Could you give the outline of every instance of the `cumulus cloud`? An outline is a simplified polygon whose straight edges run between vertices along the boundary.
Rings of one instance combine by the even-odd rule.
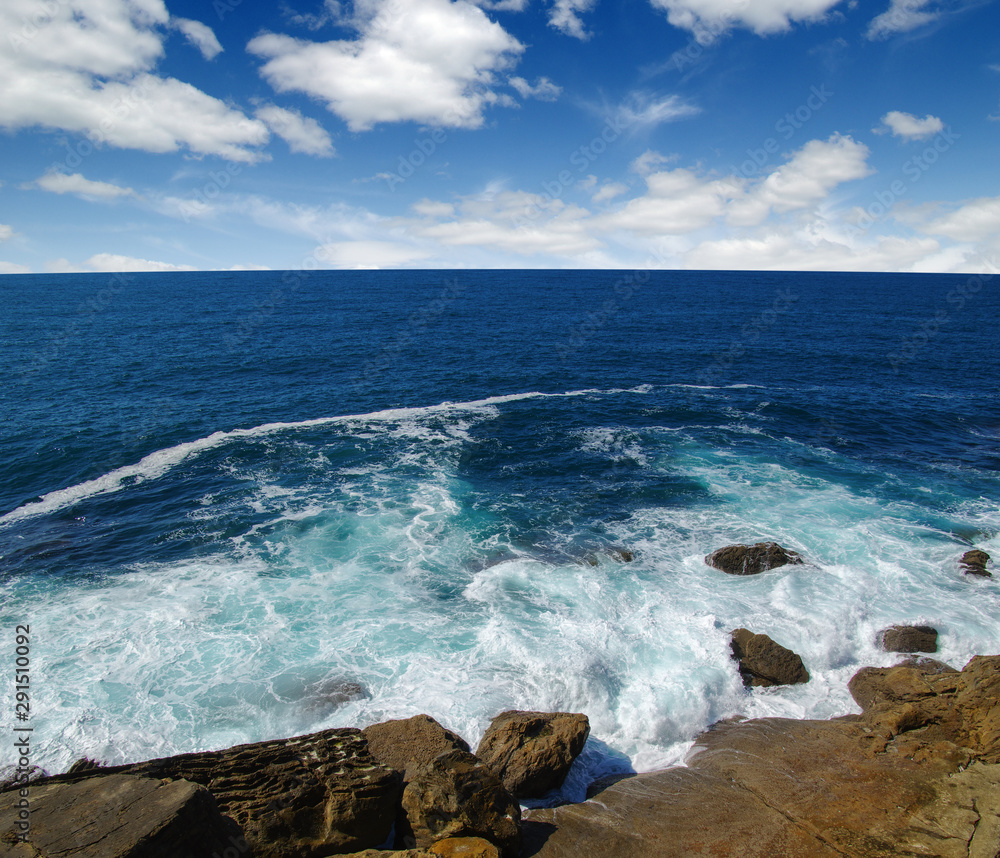
[[[0,274],[22,274],[31,273],[31,269],[26,266],[18,264],[0,261]]]
[[[81,173],[70,174],[51,172],[44,175],[33,184],[43,190],[59,194],[71,193],[83,197],[110,199],[126,196],[134,196],[135,192],[130,188],[126,188],[110,183],[88,180]]]
[[[84,267],[90,271],[99,272],[122,272],[190,271],[197,270],[193,265],[177,265],[169,263],[108,253],[99,253],[86,260]]]
[[[185,147],[194,152],[249,162],[259,157],[254,149],[268,141],[267,126],[196,88],[173,78],[160,78],[150,71],[163,54],[162,31],[170,19],[162,0],[67,0],[59,3],[36,0],[6,0],[0,6],[0,81],[0,127],[10,131],[36,126],[84,134],[94,142],[155,152],[172,152]]]
[[[172,20],[173,25],[183,33],[189,43],[198,49],[206,60],[213,60],[223,49],[212,29],[201,22],[189,19],[176,18]]]
[[[1000,197],[973,199],[950,213],[935,218],[926,224],[924,228],[928,233],[943,235],[960,242],[977,242],[1000,237]]]
[[[710,43],[725,32],[735,28],[746,28],[761,36],[789,30],[793,23],[821,20],[840,0],[669,0],[652,0],[653,6],[665,10],[669,21],[673,26],[691,31],[700,43]]]
[[[554,0],[549,16],[549,22],[551,26],[567,35],[583,40],[589,39],[591,34],[586,31],[580,15],[590,11],[595,4],[595,0]]]
[[[333,156],[335,152],[330,136],[315,119],[303,117],[300,113],[271,105],[265,105],[255,110],[255,115],[264,122],[276,134],[287,142],[291,151],[323,157]]]
[[[928,11],[927,7],[931,5],[931,0],[891,0],[889,9],[872,20],[866,34],[870,40],[886,39],[896,34],[910,31],[934,20],[941,14],[937,11]]]
[[[441,127],[477,128],[483,123],[483,108],[504,99],[493,91],[496,72],[510,67],[525,48],[477,7],[463,0],[371,0],[367,17],[358,21],[359,39],[317,43],[279,34],[264,34],[250,41],[248,51],[267,60],[261,69],[262,76],[278,91],[299,91],[322,100],[355,131],[366,130],[381,122],[417,121]]]
[[[928,114],[923,120],[902,111],[891,111],[881,118],[883,125],[880,132],[891,131],[893,135],[902,137],[909,140],[921,139],[933,136],[944,129],[944,125],[941,119]]]
[[[746,194],[736,197],[728,213],[728,222],[735,225],[755,225],[764,221],[772,212],[782,213],[809,208],[823,202],[835,187],[845,182],[865,177],[872,172],[866,161],[869,151],[867,147],[848,136],[835,135],[825,141],[810,140],[785,163],[770,173],[758,183],[750,186]]]
[[[530,85],[527,80],[521,77],[511,77],[508,82],[523,98],[534,98],[544,101],[555,101],[562,92],[562,87],[555,84],[547,77],[541,77],[534,86]]]
[[[0,241],[6,241],[13,237],[13,230],[11,226],[3,224],[0,224]]]

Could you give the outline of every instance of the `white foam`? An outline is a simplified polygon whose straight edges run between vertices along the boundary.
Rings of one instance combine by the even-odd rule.
[[[250,428],[216,432],[206,437],[151,453],[132,465],[121,467],[94,479],[42,495],[40,500],[24,504],[0,517],[0,526],[70,507],[84,499],[120,491],[129,485],[159,478],[186,460],[232,441],[260,437],[286,431],[355,423],[406,422],[432,415],[482,410],[506,403],[543,398],[559,398],[589,395],[612,395],[624,393],[646,393],[651,388],[644,386],[628,389],[587,389],[556,393],[531,392],[503,395],[465,402],[444,402],[437,405],[388,409],[364,414],[346,415],[292,422],[274,422]],[[455,427],[456,437],[463,437],[461,427]],[[401,433],[415,433],[415,429],[400,428]]]

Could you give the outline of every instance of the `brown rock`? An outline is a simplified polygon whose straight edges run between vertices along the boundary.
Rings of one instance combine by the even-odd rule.
[[[763,542],[752,545],[732,545],[718,549],[705,557],[705,562],[710,566],[733,575],[752,575],[791,564],[803,564],[803,559],[796,552],[785,549],[775,542]]]
[[[440,840],[431,845],[428,851],[435,856],[442,856],[446,858],[500,858],[500,852],[495,845],[484,839],[476,837],[459,837]]]
[[[966,552],[960,560],[960,570],[966,574],[982,577],[992,577],[992,574],[985,567],[990,560],[990,556],[987,552],[977,549]]]
[[[368,753],[366,740],[357,729],[332,729],[305,736],[237,746],[221,751],[187,754],[123,766],[108,767],[54,776],[40,783],[75,782],[89,777],[98,779],[121,773],[157,778],[185,779],[209,789],[223,813],[237,821],[257,858],[308,858],[377,847],[389,838],[402,785],[398,773],[378,764]]]
[[[746,686],[768,686],[794,684],[808,682],[809,675],[802,662],[802,658],[792,651],[778,644],[765,634],[756,634],[746,629],[733,630],[731,643],[733,656],[739,663],[739,671]]]
[[[943,858],[995,858],[1000,840],[1000,656],[974,658],[961,673],[922,673],[915,667],[892,667],[879,676],[880,690],[863,714],[825,721],[762,719],[723,722],[699,737],[687,767],[637,775],[606,788],[593,802],[528,812],[525,824],[526,856],[553,858],[605,855],[621,858],[666,858],[701,855],[737,858],[770,858],[774,856],[845,856],[934,855]]]
[[[408,845],[426,848],[436,841],[456,837],[481,837],[497,845],[505,858],[516,858],[520,849],[520,807],[496,776],[472,754],[458,750],[440,755],[428,765],[413,771],[413,777],[405,787],[402,802],[409,830],[401,832]]]
[[[937,652],[937,630],[929,626],[908,626],[896,625],[878,632],[877,645],[885,651],[903,653],[915,653],[919,652],[932,653]]]
[[[362,732],[368,743],[369,752],[377,762],[404,775],[404,783],[409,781],[408,770],[425,766],[441,754],[453,750],[470,751],[470,747],[460,736],[446,729],[433,718],[422,714],[407,719],[387,721],[367,727]]]
[[[105,777],[90,778],[73,783],[49,783],[32,785],[25,800],[17,789],[0,795],[0,842],[5,844],[3,854],[36,858],[174,858],[179,855],[195,858],[211,858],[235,847],[239,855],[249,857],[251,853],[238,826],[221,813],[212,795],[202,787],[185,780],[164,780],[119,774]],[[28,843],[19,840],[19,803],[23,800],[30,806],[30,829]]]
[[[506,711],[494,718],[478,746],[476,754],[502,781],[506,789],[517,798],[540,797],[550,790],[562,785],[572,764],[585,745],[590,730],[588,718],[583,714]]]

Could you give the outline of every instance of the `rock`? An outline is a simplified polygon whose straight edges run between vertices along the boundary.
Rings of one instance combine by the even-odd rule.
[[[963,573],[981,577],[992,577],[992,574],[985,568],[990,559],[990,555],[986,552],[977,549],[966,552],[960,560],[960,568]]]
[[[505,788],[516,798],[534,798],[562,785],[573,762],[583,749],[590,731],[588,718],[583,714],[506,711],[493,718],[475,753],[502,781]]]
[[[368,750],[377,762],[404,775],[404,783],[409,781],[408,771],[425,766],[441,754],[453,750],[470,751],[469,743],[453,732],[446,729],[434,719],[426,715],[418,715],[407,719],[387,721],[367,727],[362,732],[368,743]]]
[[[786,565],[803,563],[801,556],[795,552],[786,549],[774,542],[763,542],[752,545],[732,545],[718,549],[705,557],[705,562],[710,566],[733,575],[753,575]]]
[[[942,858],[995,857],[1000,839],[1000,656],[974,658],[961,672],[922,673],[917,667],[882,668],[882,697],[870,703],[864,714],[814,722],[772,718],[722,722],[699,737],[687,766],[637,775],[606,788],[596,801],[526,812],[524,856],[555,858],[604,855],[620,858],[664,858],[701,855],[725,858],[769,858],[773,856],[844,856],[933,855]]]
[[[400,832],[408,845],[427,848],[436,841],[456,837],[481,837],[497,845],[505,858],[516,858],[520,849],[520,807],[493,772],[470,753],[458,749],[440,755],[427,765],[413,771],[413,776],[405,788],[402,800],[408,830]]]
[[[878,632],[877,645],[885,651],[901,653],[915,653],[919,652],[932,653],[937,652],[937,630],[928,626],[906,626],[896,625]]]
[[[186,754],[124,766],[107,767],[54,776],[40,783],[67,782],[125,774],[188,780],[209,789],[223,812],[238,822],[256,858],[300,858],[349,852],[380,846],[389,839],[402,786],[399,774],[377,763],[368,752],[367,744],[359,729],[332,729],[301,737],[242,745],[220,751]]]
[[[594,797],[613,785],[621,781],[636,776],[633,772],[606,775],[593,781],[588,787],[586,791],[586,798],[589,799]]]
[[[778,644],[765,634],[756,634],[746,629],[733,630],[731,643],[733,656],[739,663],[739,671],[746,686],[768,686],[804,683],[809,681],[809,675],[803,664],[801,657],[792,651]]]
[[[82,757],[74,762],[67,771],[70,773],[75,773],[88,771],[101,768],[101,763],[86,757]]]
[[[210,858],[223,854],[252,855],[237,824],[221,814],[215,799],[205,788],[184,780],[164,780],[120,774],[103,777],[93,777],[73,783],[49,783],[32,785],[27,800],[30,804],[30,831],[28,844],[17,840],[19,789],[0,794],[0,838],[10,849],[3,854],[38,858],[172,858],[181,855],[191,858]]]
[[[500,858],[500,852],[495,845],[486,840],[476,837],[458,837],[439,840],[430,846],[428,851],[433,855],[448,858]]]

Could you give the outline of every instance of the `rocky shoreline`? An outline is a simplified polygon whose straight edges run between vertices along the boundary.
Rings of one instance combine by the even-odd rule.
[[[496,716],[476,749],[425,714],[359,729],[341,729],[107,768],[83,759],[63,774],[0,786],[0,854],[30,858],[242,858],[318,858],[335,855],[393,858],[464,856],[468,858],[579,858],[583,856],[845,856],[924,855],[996,858],[1000,853],[1000,655],[975,657],[960,671],[928,658],[913,658],[892,668],[863,668],[848,686],[862,713],[824,721],[772,718],[718,722],[698,737],[685,766],[594,783],[585,802],[522,812],[521,803],[561,785],[590,733],[584,714],[510,711]],[[802,659],[764,635],[737,628],[732,635],[733,655],[748,686],[809,681]],[[705,558],[731,567],[731,574],[756,574],[803,560],[770,542],[751,546],[730,546]],[[934,652],[937,633],[930,627],[895,626],[879,634],[883,649],[905,653]],[[988,576],[984,552],[968,552],[961,564]]]

